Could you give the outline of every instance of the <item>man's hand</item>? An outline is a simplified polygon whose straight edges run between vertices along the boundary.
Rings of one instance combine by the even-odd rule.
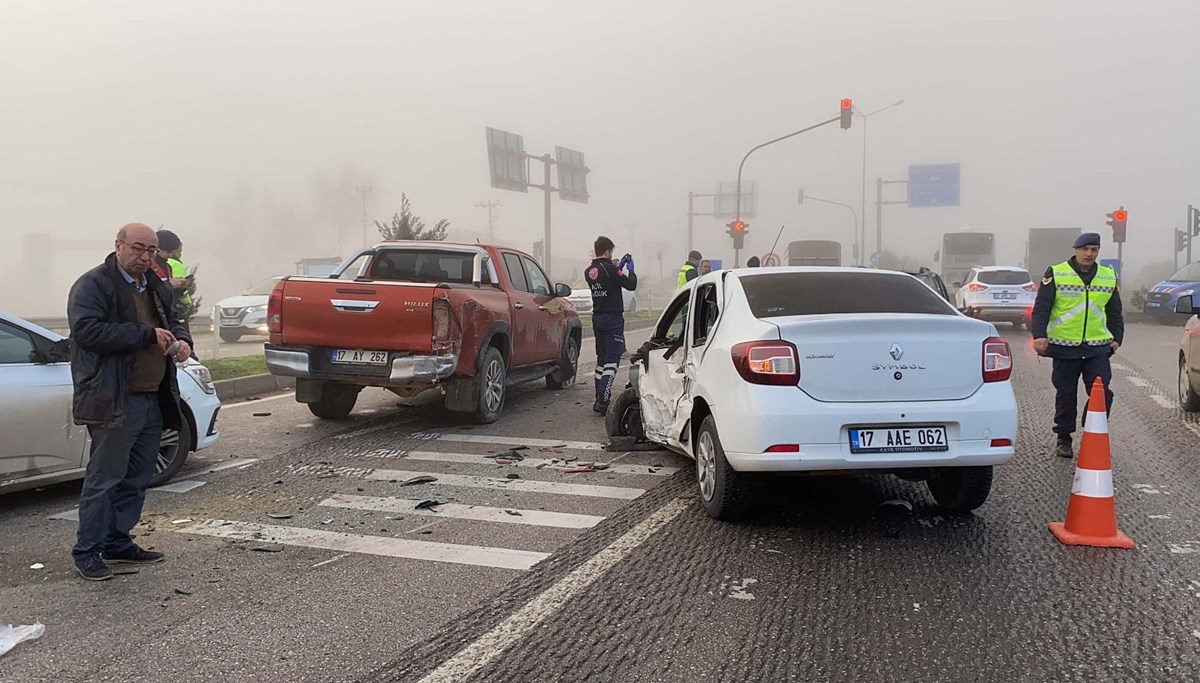
[[[185,290],[188,285],[188,280],[185,278],[170,278],[169,281],[173,289],[178,290]]]
[[[1121,344],[1115,341],[1114,341],[1109,344],[1111,348],[1114,353],[1120,348]]]
[[[156,328],[155,330],[157,343],[164,355],[168,352],[170,345],[176,341],[175,335],[168,330],[161,328]]]
[[[179,350],[173,360],[178,363],[186,361],[190,356],[191,358],[192,350],[188,342],[184,340],[178,340],[180,345]]]
[[[1043,338],[1033,340],[1033,346],[1038,355],[1044,355],[1047,353],[1049,345],[1048,340],[1049,339]]]

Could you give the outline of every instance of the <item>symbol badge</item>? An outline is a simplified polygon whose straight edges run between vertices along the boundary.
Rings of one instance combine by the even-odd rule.
[[[898,343],[894,343],[890,348],[890,355],[894,360],[898,361],[903,357],[904,351],[902,347]]]

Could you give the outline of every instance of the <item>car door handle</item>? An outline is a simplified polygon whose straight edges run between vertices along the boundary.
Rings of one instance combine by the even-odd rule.
[[[514,303],[514,308],[519,309],[524,309],[524,305],[522,303],[516,302],[518,303]]]
[[[544,311],[547,310],[545,306],[541,305],[539,305],[538,308],[540,311]]]

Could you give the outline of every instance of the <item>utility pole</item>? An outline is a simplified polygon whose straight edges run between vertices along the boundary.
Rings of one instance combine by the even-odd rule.
[[[554,161],[550,154],[545,154],[540,158],[544,165],[544,185],[540,188],[544,190],[544,266],[547,273],[553,283],[551,231],[551,216],[552,194],[555,190],[551,184],[551,172]]]
[[[908,200],[894,201],[883,201],[883,186],[890,184],[902,184],[907,185],[908,180],[885,180],[881,178],[877,178],[876,183],[877,190],[876,207],[876,252],[882,256],[883,249],[882,234],[882,209],[884,205],[900,204],[904,205],[908,204]]]
[[[1186,243],[1186,260],[1185,265],[1190,265],[1192,262],[1192,244],[1196,235],[1196,231],[1195,227],[1198,221],[1196,214],[1198,210],[1189,204],[1187,208],[1187,220],[1185,221]]]
[[[373,186],[368,185],[366,186],[358,186],[354,189],[362,195],[362,219],[363,241],[363,247],[367,248],[369,245],[367,238],[367,194],[373,190]]]
[[[717,194],[709,194],[697,193],[689,191],[688,196],[688,217],[686,241],[688,253],[694,249],[693,242],[693,220],[695,216],[716,216],[715,207],[713,211],[705,212],[695,212],[694,201],[697,198],[716,198]]]
[[[866,127],[867,119],[882,112],[904,104],[906,100],[902,99],[892,104],[867,114],[862,113],[860,109],[855,108],[856,113],[862,118],[863,126],[862,177],[861,211],[862,221],[861,230],[862,236],[860,242],[862,246],[861,252],[865,254],[866,232],[866,211],[865,207],[867,186],[867,132]],[[877,251],[881,251],[881,247],[877,241]]]
[[[488,211],[488,225],[489,241],[495,244],[494,216],[493,209],[502,206],[501,202],[497,200],[485,200],[475,205]]]
[[[862,266],[862,249],[859,242],[859,219],[857,211],[851,206],[847,204],[817,197],[807,194],[803,188],[798,191],[798,204],[803,204],[805,200],[816,201],[822,203],[838,206],[846,209],[851,212],[854,219],[853,246],[855,259],[858,260],[858,264]],[[774,247],[772,247],[772,252],[774,251]]]

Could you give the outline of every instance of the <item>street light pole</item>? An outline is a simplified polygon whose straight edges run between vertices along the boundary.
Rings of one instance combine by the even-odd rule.
[[[856,108],[856,113],[863,119],[863,142],[860,214],[863,218],[861,230],[859,265],[863,265],[865,257],[866,219],[865,205],[867,186],[867,119],[884,111],[904,104],[906,100],[902,99],[892,104],[867,114]],[[876,244],[876,252],[882,249],[881,244]]]
[[[854,219],[854,247],[858,254],[857,258],[861,258],[862,250],[859,240],[859,215],[851,205],[816,197],[804,193],[800,195],[802,204],[805,199],[838,206],[845,208],[851,212]]]

